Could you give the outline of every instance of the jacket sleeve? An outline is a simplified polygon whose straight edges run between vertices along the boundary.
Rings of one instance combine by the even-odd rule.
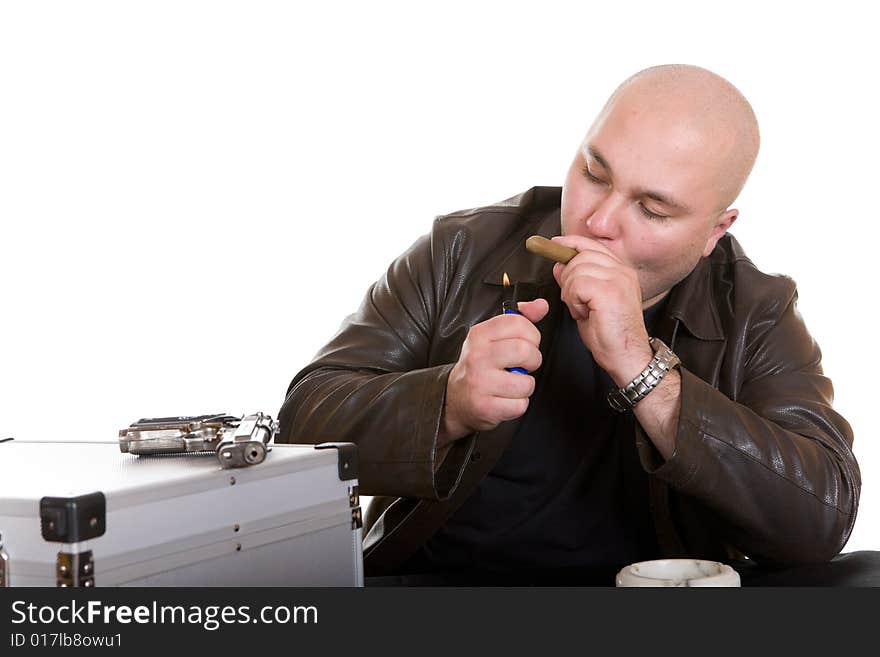
[[[437,439],[445,400],[446,384],[452,364],[429,365],[435,326],[444,303],[449,272],[454,269],[454,254],[448,252],[437,220],[431,233],[417,240],[413,246],[391,264],[384,276],[370,287],[357,312],[346,318],[337,334],[292,381],[279,415],[279,442],[314,444],[322,442],[353,442],[359,447],[359,483],[362,494],[447,499],[458,483],[474,441],[472,436],[454,443],[447,453],[438,454]]]
[[[675,449],[671,459],[661,464],[643,431],[637,436],[643,467],[683,494],[694,497],[714,512],[728,543],[755,561],[771,564],[790,564],[828,560],[842,550],[852,530],[858,506],[861,483],[858,465],[851,449],[854,438],[848,421],[832,409],[833,391],[831,381],[822,374],[821,353],[796,308],[796,291],[769,320],[753,323],[744,352],[743,381],[735,402],[686,369],[681,370],[681,404]]]

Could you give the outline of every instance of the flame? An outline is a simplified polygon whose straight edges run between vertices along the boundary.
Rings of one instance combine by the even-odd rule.
[[[505,287],[509,287],[510,285],[510,281],[508,276],[506,272],[505,273],[504,271],[502,280],[504,288]]]

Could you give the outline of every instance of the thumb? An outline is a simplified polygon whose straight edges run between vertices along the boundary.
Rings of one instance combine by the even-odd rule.
[[[518,302],[517,309],[528,319],[533,323],[536,323],[542,319],[549,312],[549,303],[542,298],[527,302]]]
[[[565,267],[566,266],[560,263],[557,263],[553,265],[552,273],[557,283],[561,288],[562,284],[562,273]]]

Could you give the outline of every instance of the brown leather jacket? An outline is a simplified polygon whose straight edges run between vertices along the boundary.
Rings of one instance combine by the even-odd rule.
[[[725,236],[671,292],[657,333],[681,358],[681,409],[674,456],[664,462],[633,418],[620,424],[618,440],[635,440],[650,483],[650,504],[662,554],[716,559],[749,558],[761,563],[789,564],[827,560],[842,550],[855,522],[861,483],[848,422],[832,409],[833,385],[822,373],[820,351],[796,310],[796,286],[791,279],[758,271],[732,236]],[[549,300],[552,311],[537,325],[542,334],[541,349],[546,356],[561,302],[549,261],[526,252],[523,241],[533,233],[550,237],[560,233],[560,188],[537,187],[499,204],[437,218],[430,233],[417,240],[369,290],[359,310],[345,320],[339,332],[293,380],[280,413],[280,442],[350,441],[359,445],[361,492],[366,495],[391,496],[373,499],[363,547],[367,575],[392,574],[459,507],[504,452],[520,421],[512,421],[455,442],[438,463],[437,439],[448,376],[470,327],[500,312],[502,271],[517,282],[534,282],[536,295]]]

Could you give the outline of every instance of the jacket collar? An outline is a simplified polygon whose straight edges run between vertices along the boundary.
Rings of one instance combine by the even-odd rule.
[[[716,298],[713,292],[713,270],[711,256],[702,257],[690,274],[671,289],[665,312],[666,316],[680,321],[691,335],[699,339],[715,341],[725,339],[725,335],[720,321]]]
[[[525,248],[525,240],[532,235],[540,235],[548,238],[560,234],[560,188],[535,187],[521,195],[504,203],[516,205],[516,210],[523,218],[518,232],[509,243],[513,245],[509,252],[500,254],[497,263],[489,267],[482,283],[501,286],[503,274],[507,273],[511,282],[537,285],[542,287],[555,282],[552,274],[553,262],[530,253]]]
[[[517,207],[524,217],[521,233],[515,236],[513,248],[507,253],[501,255],[497,264],[490,267],[483,279],[484,284],[502,286],[502,276],[506,272],[512,282],[535,286],[536,296],[546,293],[556,285],[552,274],[553,262],[530,253],[525,248],[525,240],[534,233],[548,238],[561,234],[560,219],[561,188],[536,187],[504,203]],[[725,339],[713,287],[713,260],[739,248],[732,236],[724,235],[710,256],[701,258],[689,275],[671,289],[664,314],[670,320],[678,320],[690,334],[699,339],[712,341]]]

